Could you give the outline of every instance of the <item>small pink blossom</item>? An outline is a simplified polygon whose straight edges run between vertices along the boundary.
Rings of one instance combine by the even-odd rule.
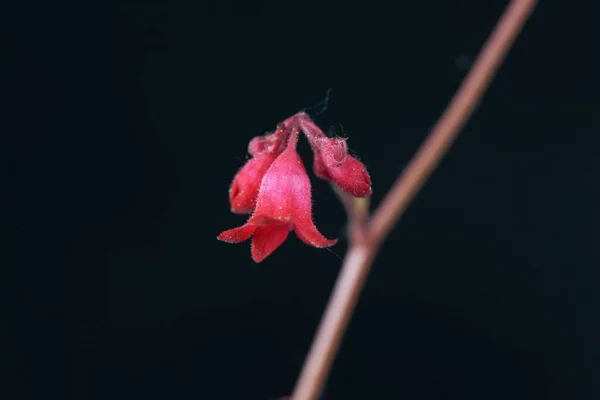
[[[317,149],[315,153],[313,168],[314,172],[319,178],[333,182],[342,190],[356,197],[366,197],[372,194],[371,183],[370,177],[364,165],[355,158],[349,155],[347,150],[346,139],[342,138],[329,138],[325,137],[317,140]]]
[[[318,177],[336,184],[343,191],[357,197],[366,197],[372,195],[371,180],[365,166],[358,160],[354,157],[349,155],[345,138],[336,137],[332,138],[327,137],[321,129],[305,114],[300,113],[298,116],[301,128],[308,139],[314,154],[313,170]]]
[[[312,209],[311,184],[303,163],[296,150],[297,142],[300,130],[307,137],[314,153],[314,171],[317,176],[330,181],[351,195],[362,197],[371,195],[371,181],[364,165],[355,158],[349,155],[345,140],[341,138],[328,138],[310,119],[305,113],[298,113],[280,124],[274,133],[253,138],[248,145],[248,152],[253,156],[237,173],[230,187],[229,198],[232,212],[241,214],[248,213],[252,214],[244,225],[222,232],[217,239],[230,243],[238,243],[251,239],[251,252],[254,262],[260,262],[270,255],[285,241],[290,231],[294,231],[300,240],[313,247],[322,248],[334,245],[338,239],[328,239],[320,233],[313,222]]]
[[[218,236],[219,240],[234,243],[242,242],[252,237],[251,252],[254,262],[261,262],[282,244],[288,236],[289,232],[293,230],[302,241],[309,245],[320,248],[332,246],[336,243],[337,239],[330,240],[326,238],[317,230],[312,219],[311,184],[303,164],[296,150],[296,145],[298,133],[296,128],[291,136],[287,147],[274,161],[262,179],[254,212],[250,218],[243,226],[225,231]]]

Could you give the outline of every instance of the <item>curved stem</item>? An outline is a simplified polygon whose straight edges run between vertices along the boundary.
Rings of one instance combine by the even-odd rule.
[[[352,240],[341,270],[314,340],[293,393],[293,400],[315,400],[320,392],[332,365],[375,256],[379,247],[445,154],[472,113],[480,100],[525,22],[537,4],[537,0],[512,0],[500,19],[490,37],[485,44],[473,67],[463,82],[444,113],[410,163],[403,172],[366,225],[356,220],[354,224],[364,228],[366,239],[358,241]]]

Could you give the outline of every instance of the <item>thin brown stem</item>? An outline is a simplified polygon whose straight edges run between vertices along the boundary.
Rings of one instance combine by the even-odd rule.
[[[537,3],[537,0],[512,0],[487,41],[473,67],[463,82],[444,113],[418,151],[384,199],[370,220],[361,240],[350,240],[351,244],[314,340],[293,393],[293,400],[315,400],[320,392],[330,370],[370,269],[379,247],[445,154],[472,113],[486,90],[521,29]]]
[[[449,105],[436,124],[427,138],[380,205],[372,217],[370,224],[373,240],[378,243],[384,239],[396,223],[412,199],[420,189],[443,157],[476,107],[528,17],[535,7],[537,0],[512,0],[498,22],[494,30],[484,45],[474,65],[454,96]]]

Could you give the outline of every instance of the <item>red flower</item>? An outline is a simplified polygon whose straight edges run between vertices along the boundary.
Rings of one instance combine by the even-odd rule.
[[[286,147],[270,165],[260,184],[256,202],[256,207],[253,214],[243,226],[225,231],[218,236],[219,240],[231,243],[243,242],[252,236],[251,252],[254,262],[261,262],[283,243],[292,229],[305,244],[320,248],[332,246],[336,243],[338,239],[330,240],[326,238],[318,231],[313,222],[312,213],[311,184],[303,164],[296,150],[296,146],[298,135],[298,129],[294,123],[287,125],[282,125],[279,130],[291,129],[289,140]],[[251,179],[245,179],[249,174],[242,174],[241,181],[251,186],[248,182],[255,182]]]
[[[371,180],[364,164],[348,154],[348,150],[345,138],[336,137],[332,138],[328,138],[320,128],[313,123],[307,115],[302,113],[298,115],[301,128],[307,137],[314,153],[313,169],[315,173],[319,178],[333,182],[342,190],[356,197],[366,197],[372,195]]]
[[[232,213],[245,214],[251,213],[255,206],[261,182],[263,177],[280,152],[285,138],[281,126],[275,133],[263,136],[257,136],[250,141],[248,148],[249,153],[253,156],[237,173],[231,185],[229,192],[229,198]]]
[[[325,137],[317,140],[317,150],[315,150],[313,169],[315,173],[319,178],[333,182],[342,190],[356,197],[366,197],[372,195],[371,182],[370,177],[364,165],[355,158],[349,155],[347,150],[346,139],[342,138],[329,138]]]

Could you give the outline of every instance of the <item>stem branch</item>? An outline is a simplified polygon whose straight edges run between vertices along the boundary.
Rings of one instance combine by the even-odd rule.
[[[431,132],[370,219],[357,221],[350,214],[351,225],[363,233],[360,240],[353,240],[357,235],[350,235],[350,245],[321,322],[293,393],[293,400],[315,400],[320,392],[338,351],[341,341],[368,275],[370,268],[380,246],[447,151],[474,110],[485,92],[517,36],[537,4],[537,0],[511,0],[482,49],[474,65]]]

